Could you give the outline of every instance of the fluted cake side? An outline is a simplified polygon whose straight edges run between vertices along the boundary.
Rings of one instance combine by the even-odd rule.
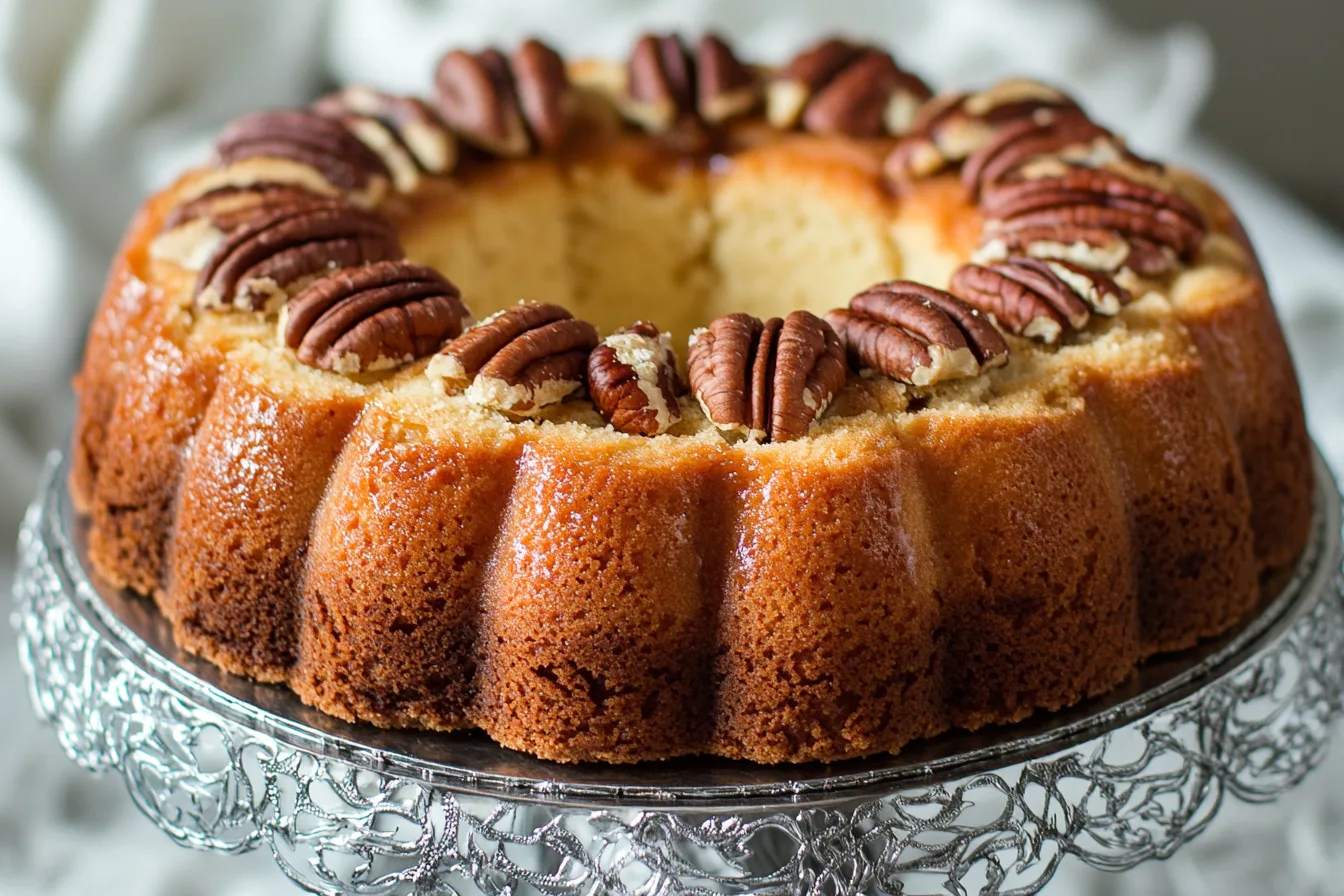
[[[945,287],[968,259],[1019,278],[1031,265],[989,258],[982,243],[995,225],[953,174],[933,172],[892,187],[889,155],[902,141],[843,133],[789,134],[748,120],[717,154],[634,134],[600,109],[574,147],[515,162],[468,157],[452,179],[431,175],[381,206],[409,260],[444,270],[451,284],[381,258],[394,246],[379,224],[287,196],[287,213],[359,257],[348,269],[380,263],[397,276],[395,297],[343,281],[350,320],[296,349],[285,330],[328,297],[300,277],[277,313],[260,292],[255,306],[221,314],[192,300],[227,279],[227,265],[209,278],[160,238],[218,169],[194,171],[144,205],[118,257],[87,342],[73,452],[71,495],[90,522],[90,557],[102,577],[155,598],[182,645],[234,673],[289,685],[308,703],[346,720],[448,731],[479,727],[500,744],[552,759],[621,762],[703,753],[767,762],[829,760],[890,750],[952,728],[1010,722],[1115,688],[1147,657],[1226,631],[1258,606],[1261,585],[1295,557],[1306,538],[1312,473],[1297,381],[1267,291],[1239,224],[1213,190],[1184,172],[1163,173],[1180,214],[1207,222],[1207,234],[1180,265],[1135,276],[1130,299],[1042,345],[1021,307],[1001,305],[991,333],[960,317],[971,346],[895,357],[887,315],[914,313],[897,285],[834,317],[826,312],[871,283],[912,276]],[[748,312],[732,326],[803,309],[814,313],[752,331],[763,352],[811,352],[811,391],[772,394],[760,441],[703,394],[707,368],[692,369],[692,396],[674,390],[679,371],[660,368],[673,401],[634,435],[612,428],[612,409],[584,398],[593,331],[624,366],[627,399],[668,404],[655,381],[659,329],[624,331],[631,319],[654,315],[678,343],[711,319]],[[502,328],[520,296],[561,307],[497,338],[533,352],[568,390],[560,400],[521,377],[502,381],[511,409],[482,404],[480,383],[504,365],[471,370],[474,343],[497,335],[438,316],[430,350],[388,364],[363,341],[330,342],[406,295],[454,309],[458,296],[492,327]],[[395,325],[419,340],[426,320],[399,310]],[[919,378],[970,363],[977,374],[920,384]],[[826,386],[826,363],[850,364],[837,387]],[[1099,304],[1111,280],[1088,273]]]

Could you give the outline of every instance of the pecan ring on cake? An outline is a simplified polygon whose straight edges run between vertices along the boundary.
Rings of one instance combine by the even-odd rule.
[[[1060,89],[1021,79],[937,96],[882,48],[826,37],[777,67],[742,59],[723,36],[640,36],[623,62],[568,61],[543,43],[447,51],[415,97],[348,85],[306,109],[252,113],[223,129],[213,158],[146,202],[116,259],[79,376],[70,493],[88,522],[90,560],[104,579],[154,598],[181,646],[235,673],[287,685],[309,704],[345,720],[445,731],[480,729],[500,744],[554,760],[628,762],[702,753],[761,762],[826,761],[899,750],[911,741],[1069,706],[1125,682],[1144,658],[1227,632],[1259,606],[1260,584],[1292,561],[1307,539],[1312,473],[1297,381],[1254,257],[1228,205],[1198,178],[1139,158]]]

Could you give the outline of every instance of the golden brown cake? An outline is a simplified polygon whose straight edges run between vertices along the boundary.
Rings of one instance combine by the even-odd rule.
[[[1058,90],[1023,80],[939,97],[873,46],[824,40],[782,67],[747,66],[712,35],[690,47],[668,35],[641,37],[626,64],[567,63],[543,44],[444,56],[427,100],[350,87],[305,109],[253,114],[225,128],[214,159],[146,202],[115,261],[81,369],[71,485],[99,575],[155,599],[181,645],[236,674],[289,685],[306,703],[346,720],[447,731],[478,728],[503,745],[555,760],[623,762],[695,754],[789,763],[888,752],[943,731],[1018,720],[1114,689],[1146,658],[1226,631],[1258,606],[1261,583],[1292,562],[1306,541],[1312,473],[1297,382],[1263,279],[1240,226],[1220,196],[1195,176],[1138,157]]]

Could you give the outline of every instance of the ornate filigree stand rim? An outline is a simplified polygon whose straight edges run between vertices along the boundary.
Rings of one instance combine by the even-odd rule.
[[[526,774],[485,773],[360,744],[361,732],[333,734],[249,704],[160,656],[114,614],[84,574],[64,486],[64,468],[54,456],[21,535],[14,620],[35,709],[54,727],[67,754],[91,770],[120,770],[136,803],[162,828],[184,845],[239,852],[265,843],[286,875],[314,892],[543,892],[566,893],[926,892],[1024,893],[1036,892],[1067,853],[1102,868],[1119,869],[1170,852],[1208,826],[1227,792],[1245,801],[1268,801],[1296,784],[1321,759],[1344,692],[1344,574],[1340,573],[1340,505],[1333,478],[1318,456],[1314,538],[1291,584],[1252,624],[1156,688],[1022,735],[1008,728],[991,743],[922,763],[905,760],[840,768],[791,781],[789,768],[743,785],[670,785],[631,772],[628,786]]]

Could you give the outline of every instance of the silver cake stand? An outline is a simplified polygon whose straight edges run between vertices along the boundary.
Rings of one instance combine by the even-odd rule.
[[[1206,828],[1228,796],[1247,802],[1269,801],[1296,785],[1322,758],[1344,694],[1344,576],[1341,572],[1340,499],[1330,472],[1318,458],[1313,535],[1289,585],[1244,629],[1192,652],[1148,663],[1126,688],[1071,711],[1011,727],[945,736],[888,758],[777,768],[701,758],[623,767],[551,764],[498,747],[479,734],[437,735],[346,725],[306,708],[287,690],[234,678],[178,650],[151,604],[94,582],[83,561],[83,533],[67,497],[65,465],[54,456],[21,532],[14,618],[33,703],[71,758],[91,771],[120,773],[134,802],[179,844],[228,853],[265,848],[294,883],[317,893],[647,894],[1030,894],[1042,888],[1066,855],[1111,871],[1170,854]]]

